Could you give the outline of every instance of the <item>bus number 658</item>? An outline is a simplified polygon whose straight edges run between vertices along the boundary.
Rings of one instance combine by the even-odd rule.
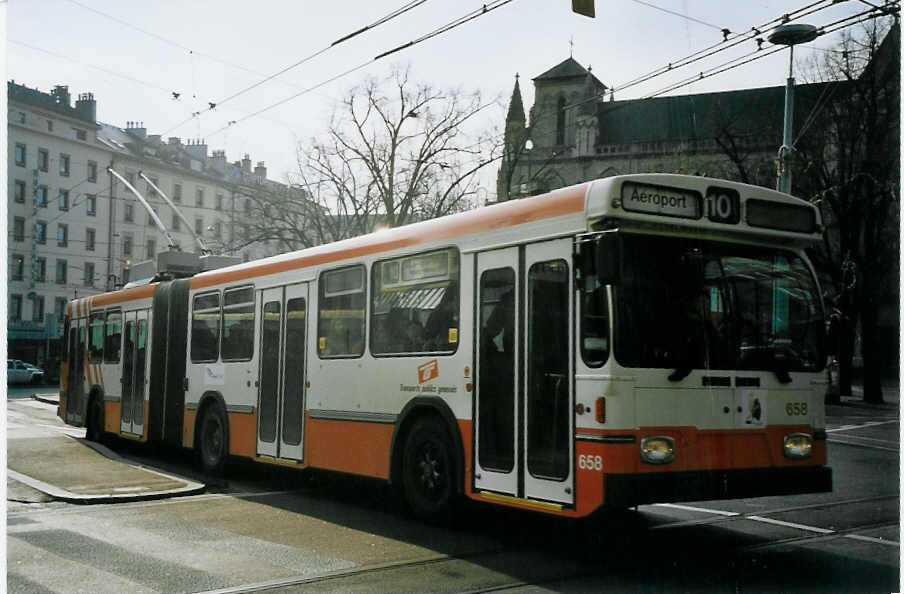
[[[591,455],[582,455],[584,454],[578,456],[578,465],[580,469],[602,471],[602,457],[598,455],[595,456]]]

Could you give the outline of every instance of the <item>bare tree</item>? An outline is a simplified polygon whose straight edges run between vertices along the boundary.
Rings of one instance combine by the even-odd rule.
[[[249,198],[254,204],[249,216],[247,241],[275,241],[295,249],[367,233],[379,226],[397,226],[473,208],[481,170],[502,155],[498,135],[482,130],[478,116],[490,108],[499,106],[498,101],[483,102],[480,92],[467,93],[459,89],[439,89],[429,84],[411,81],[408,68],[395,68],[385,80],[370,79],[348,91],[338,104],[323,135],[297,147],[298,171],[291,175],[287,191],[255,190]]]
[[[815,257],[817,265],[829,278],[840,325],[837,332],[842,394],[850,394],[855,337],[855,327],[859,325],[863,363],[864,400],[882,402],[881,384],[883,348],[890,349],[896,337],[879,337],[879,311],[899,289],[897,280],[900,128],[899,121],[899,25],[873,21],[855,34],[846,34],[836,51],[827,52],[812,67],[813,76],[822,81],[834,81],[826,88],[833,93],[818,106],[803,125],[808,127],[795,147],[801,158],[795,168],[795,191],[819,204],[827,226],[823,248]]]

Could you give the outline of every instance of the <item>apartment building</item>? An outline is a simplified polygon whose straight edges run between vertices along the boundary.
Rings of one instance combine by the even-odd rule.
[[[268,179],[263,162],[252,169],[250,156],[229,164],[223,151],[209,152],[205,143],[150,135],[140,122],[128,122],[124,128],[97,120],[97,102],[91,93],[80,93],[73,104],[68,87],[59,85],[48,93],[9,81],[8,86],[8,305],[8,356],[53,367],[59,348],[63,314],[67,300],[110,290],[127,282],[132,265],[170,249],[199,252],[198,238],[212,253],[238,256],[247,261],[276,253],[276,247],[263,243],[246,245],[241,221],[255,190],[282,186]],[[139,200],[108,168],[122,176],[148,201],[177,245],[172,247]],[[179,217],[141,174],[172,200],[183,215]]]

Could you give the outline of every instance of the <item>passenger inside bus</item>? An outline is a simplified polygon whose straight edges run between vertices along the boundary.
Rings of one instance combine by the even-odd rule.
[[[430,314],[424,329],[425,343],[425,350],[431,351],[436,350],[455,350],[455,344],[449,340],[453,334],[451,330],[458,330],[458,296],[457,285],[447,287],[440,302]]]

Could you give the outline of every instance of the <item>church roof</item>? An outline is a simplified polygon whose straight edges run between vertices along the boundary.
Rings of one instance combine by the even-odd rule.
[[[534,82],[573,78],[581,77],[585,77],[590,71],[584,67],[571,57],[567,59],[533,79]],[[594,76],[594,80],[598,81]]]
[[[524,122],[526,121],[518,78],[516,74],[516,80],[509,106],[506,121],[509,122]]]

